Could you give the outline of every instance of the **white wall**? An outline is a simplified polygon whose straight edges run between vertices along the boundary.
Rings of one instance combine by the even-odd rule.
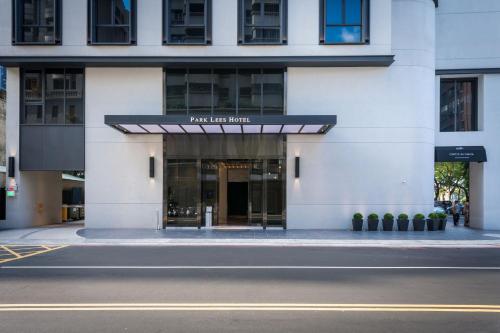
[[[156,228],[158,214],[161,224],[162,208],[163,159],[162,154],[163,145],[161,135],[126,135],[105,125],[103,115],[145,115],[162,114],[162,68],[86,68],[86,76],[85,159],[85,185],[86,227],[91,228],[110,227],[131,228],[135,227]],[[149,156],[155,156],[155,179],[149,179]]]
[[[301,177],[296,180],[290,171],[287,176],[287,223],[289,228],[325,228],[346,229],[351,227],[352,214],[359,211],[366,215],[372,212],[382,215],[387,212],[397,214],[404,212],[412,215],[418,212],[429,213],[433,208],[434,104],[434,4],[430,1],[393,0],[392,5],[392,53],[396,55],[396,62],[388,68],[290,68],[288,72],[288,114],[338,114],[338,124],[326,136],[289,136],[287,149],[288,159],[287,170],[293,170],[294,156],[301,156]]]
[[[293,55],[342,55],[365,54],[383,55],[391,53],[391,21],[387,19],[390,15],[391,7],[391,0],[371,0],[371,44],[362,46],[319,46],[319,0],[289,0],[288,21],[288,45],[266,46],[237,46],[237,0],[213,0],[213,44],[209,46],[162,46],[162,0],[138,1],[138,15],[137,46],[87,46],[87,1],[79,0],[63,0],[63,45],[55,47],[51,46],[11,46],[11,0],[0,0],[0,55],[54,55],[103,56],[109,55],[134,56],[142,55],[157,56],[208,56]]]
[[[7,103],[6,126],[6,153],[7,157],[14,156],[16,164],[15,171],[15,182],[18,186],[18,190],[15,197],[6,198],[6,221],[0,222],[0,228],[17,228],[50,224],[61,222],[62,186],[61,172],[21,172],[19,169],[19,105],[20,98],[19,94],[20,78],[19,68],[9,68],[7,71]],[[7,187],[13,180],[9,177],[7,177]]]

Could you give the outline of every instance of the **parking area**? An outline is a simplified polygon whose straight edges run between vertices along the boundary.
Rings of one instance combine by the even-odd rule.
[[[66,247],[66,246],[29,245],[7,245],[3,246],[0,246],[0,264],[1,264],[17,260],[42,254],[57,250]]]

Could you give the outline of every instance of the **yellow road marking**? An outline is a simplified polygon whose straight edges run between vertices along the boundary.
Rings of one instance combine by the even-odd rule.
[[[42,245],[38,246],[0,246],[0,248],[9,253],[11,257],[3,259],[0,259],[0,264],[13,261],[18,260],[37,255],[46,253],[66,247],[65,245],[59,246],[49,246]],[[32,251],[37,248],[43,249],[38,251]]]
[[[253,303],[222,303],[218,304],[190,303],[186,304],[178,303],[146,303],[142,304],[126,303],[109,304],[89,303],[76,304],[72,303],[70,304],[0,304],[0,312],[31,311],[307,311],[354,312],[451,312],[474,313],[500,313],[500,305],[459,305],[447,304],[443,305],[435,304],[293,304],[265,303],[261,304]]]

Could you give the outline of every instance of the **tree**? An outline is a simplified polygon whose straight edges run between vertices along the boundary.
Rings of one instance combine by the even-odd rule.
[[[462,162],[439,162],[435,164],[434,190],[435,196],[435,200],[437,201],[444,196],[450,197],[457,192],[459,199],[469,201],[469,164]]]

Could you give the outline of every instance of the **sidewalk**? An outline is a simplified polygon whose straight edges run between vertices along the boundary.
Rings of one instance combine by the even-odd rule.
[[[175,229],[160,230],[142,229],[85,229],[82,223],[72,225],[59,225],[22,229],[0,230],[0,245],[111,245],[147,245],[204,246],[214,245],[227,246],[233,245],[242,246],[320,246],[343,247],[400,247],[404,248],[415,247],[500,247],[500,231],[493,231],[475,230],[462,227],[448,227],[446,231],[422,232],[369,232],[365,231],[361,232],[326,230],[294,230],[270,229],[266,230],[256,229],[243,230],[213,229],[200,230],[194,229],[183,230]]]

